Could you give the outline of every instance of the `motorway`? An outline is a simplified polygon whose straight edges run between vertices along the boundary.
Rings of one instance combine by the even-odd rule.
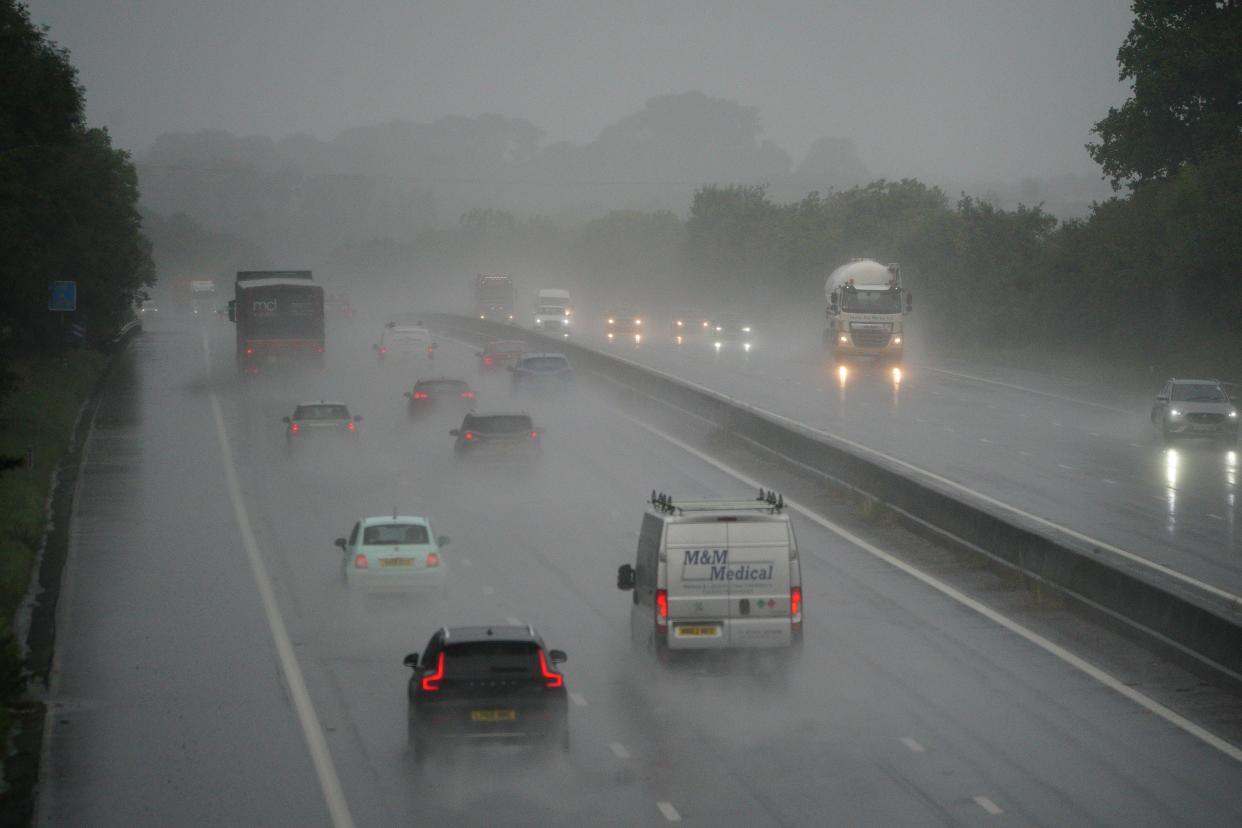
[[[335,331],[324,375],[240,383],[232,371],[231,326],[158,321],[123,355],[104,393],[85,454],[61,606],[38,813],[41,825],[665,825],[1242,825],[1239,762],[1002,626],[800,515],[794,518],[803,555],[807,634],[804,662],[790,679],[747,671],[661,673],[627,651],[628,596],[615,590],[615,567],[632,559],[643,500],[653,488],[699,498],[750,493],[741,480],[617,412],[611,395],[588,384],[555,399],[511,400],[504,376],[478,378],[470,346],[443,340],[435,362],[379,368],[370,354],[371,331]],[[474,751],[421,769],[405,750],[405,653],[421,649],[437,625],[510,621],[534,624],[551,646],[567,650],[573,746],[569,758],[539,759],[516,749]],[[444,600],[356,596],[344,587],[334,541],[359,517],[396,508],[430,516],[437,533],[450,535],[451,594]],[[400,394],[415,376],[442,373],[476,379],[482,410],[526,406],[546,432],[542,460],[455,465],[451,454],[450,419],[410,423]],[[824,425],[849,422],[858,434],[897,434],[917,416],[952,417],[963,405],[933,392],[947,380],[911,376],[896,399],[890,389],[781,385],[769,402],[818,405]],[[361,449],[286,454],[280,419],[301,399],[340,398],[364,417]],[[1050,508],[1073,475],[1048,472],[1060,457],[1081,462],[1091,414],[1057,427],[1031,399],[967,384],[977,402],[1031,417],[1030,443],[1067,443],[1055,456],[1026,458],[1030,476],[1046,482]],[[963,472],[991,468],[990,489],[1007,493],[1021,445],[997,430],[937,438],[944,457],[968,439],[995,438],[954,461]],[[1191,548],[1189,506],[1214,495],[1207,486],[1178,492],[1170,548]],[[1124,533],[1125,515],[1100,508],[1101,526]],[[778,378],[718,371],[760,390]]]
[[[1234,595],[1242,595],[1242,508],[1239,449],[1190,440],[1165,450],[1149,420],[1151,399],[1015,369],[1002,373],[912,359],[897,385],[875,370],[854,369],[844,384],[823,359],[816,339],[800,348],[789,333],[760,340],[752,354],[714,353],[704,342],[675,347],[653,332],[642,346],[610,344],[590,330],[574,341],[638,362],[903,461],[1051,523],[1134,554]]]

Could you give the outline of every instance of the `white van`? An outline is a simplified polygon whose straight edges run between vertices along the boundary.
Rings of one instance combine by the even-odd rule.
[[[802,639],[802,582],[795,534],[780,495],[761,490],[755,500],[676,501],[667,495],[653,492],[643,519],[635,565],[623,564],[618,571],[617,588],[633,592],[630,620],[631,641],[636,647],[650,650],[662,662],[678,651],[769,649],[800,650]]]

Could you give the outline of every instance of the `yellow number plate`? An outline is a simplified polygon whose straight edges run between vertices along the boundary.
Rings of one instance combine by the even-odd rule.
[[[501,709],[497,710],[475,710],[471,712],[471,720],[475,722],[489,722],[512,721],[516,720],[516,710],[510,709]]]
[[[719,626],[679,626],[675,628],[675,633],[677,637],[719,637],[721,633]]]
[[[412,566],[415,560],[411,558],[386,558],[380,560],[381,566],[385,567]]]

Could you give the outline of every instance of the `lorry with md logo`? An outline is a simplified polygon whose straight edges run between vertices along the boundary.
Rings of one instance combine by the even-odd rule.
[[[325,345],[324,322],[324,292],[322,286],[314,283],[312,271],[241,271],[236,274],[235,297],[228,305],[228,319],[236,324],[236,361],[240,375],[253,375],[291,367],[322,369]]]
[[[664,664],[680,655],[734,652],[795,656],[801,650],[803,613],[801,572],[796,539],[781,496],[761,489],[757,499],[679,501],[654,491],[643,516],[635,563],[622,565],[618,571],[617,588],[631,592],[630,634],[633,647],[650,653]]]

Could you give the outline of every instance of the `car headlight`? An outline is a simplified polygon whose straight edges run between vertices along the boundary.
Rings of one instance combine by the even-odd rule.
[[[609,318],[606,322],[610,325],[615,324],[615,319],[613,318]]]
[[[644,321],[640,318],[636,318],[635,320],[635,324],[638,325],[642,325]]]
[[[902,337],[900,336],[895,336],[893,340],[894,344],[901,344],[902,342]]]
[[[562,320],[562,324],[566,327],[569,323],[569,321],[567,318],[563,319]]]
[[[1231,410],[1228,416],[1235,419],[1238,417],[1238,412],[1235,410]]]
[[[1171,409],[1169,412],[1169,416],[1173,418],[1181,417],[1182,413],[1179,409]]]
[[[751,332],[751,328],[749,326],[745,326],[741,328],[742,332],[746,333],[750,333]]]
[[[839,337],[839,342],[842,344],[848,344],[848,336],[842,333]]]

